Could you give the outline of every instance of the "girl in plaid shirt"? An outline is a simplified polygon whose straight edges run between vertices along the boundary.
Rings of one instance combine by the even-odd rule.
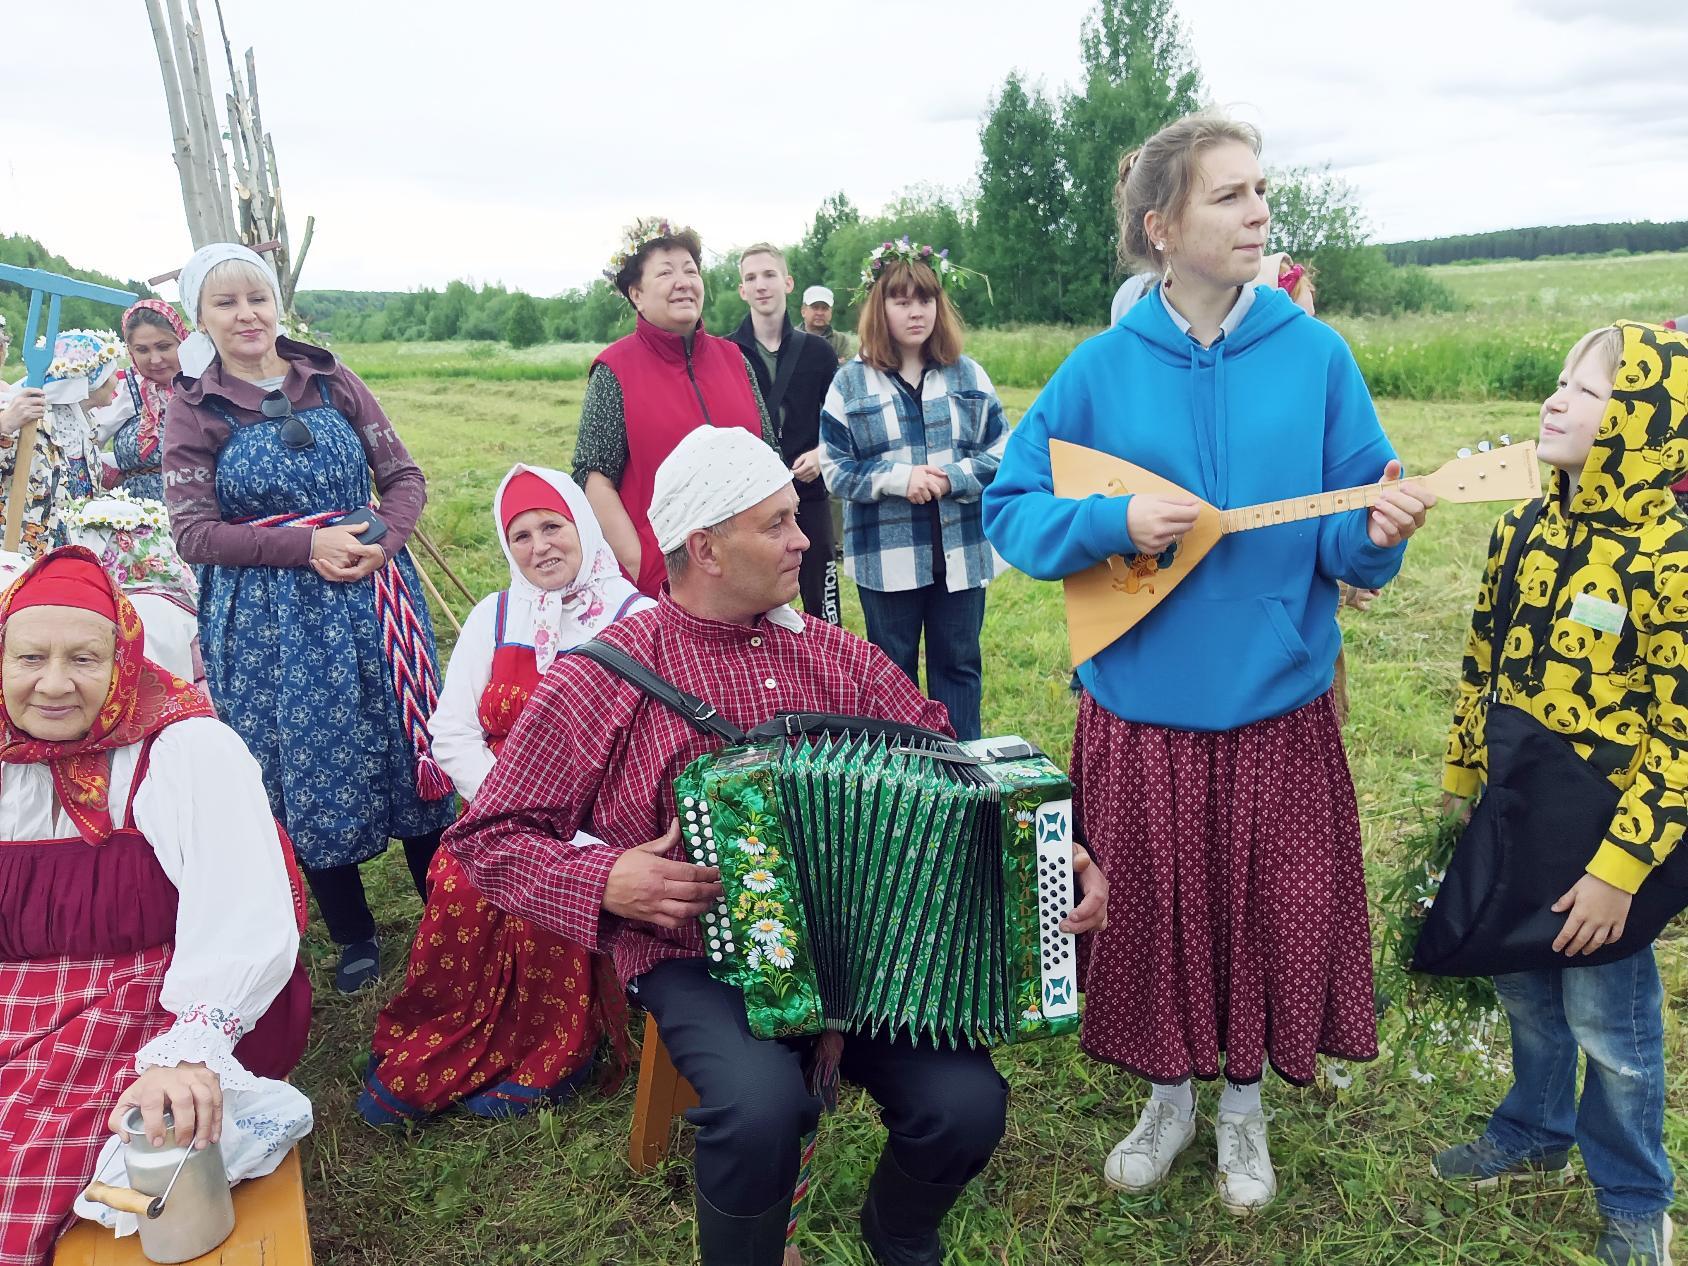
[[[959,738],[980,737],[981,670],[980,637],[985,612],[985,587],[1004,565],[983,534],[979,498],[996,473],[1008,433],[1001,406],[985,370],[962,354],[962,323],[940,280],[958,276],[944,256],[906,239],[875,252],[863,274],[869,284],[858,327],[860,352],[837,372],[821,417],[821,468],[828,490],[845,504],[845,571],[858,585],[869,640],[881,647],[915,684],[924,630],[928,696],[944,704]]]

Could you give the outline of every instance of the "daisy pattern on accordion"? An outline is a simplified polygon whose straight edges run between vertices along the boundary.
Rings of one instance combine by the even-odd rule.
[[[1009,1043],[1071,1031],[1078,1018],[1074,938],[1058,928],[1073,907],[1071,792],[1066,776],[1035,749],[1017,739],[983,740],[929,753],[856,734],[728,748],[696,759],[675,782],[676,802],[688,853],[696,863],[720,867],[724,896],[700,921],[709,971],[743,991],[751,1031],[760,1038],[800,1036],[828,1029],[875,1034],[885,1032],[942,1045]]]

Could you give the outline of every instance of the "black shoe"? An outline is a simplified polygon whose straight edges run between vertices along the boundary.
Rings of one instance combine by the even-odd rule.
[[[756,1216],[732,1216],[719,1211],[698,1191],[694,1195],[701,1266],[782,1266],[790,1209],[789,1199],[780,1203]]]
[[[909,1177],[897,1163],[887,1143],[874,1172],[861,1213],[861,1234],[878,1266],[941,1266],[942,1252],[938,1228],[964,1187],[924,1183]]]
[[[371,938],[344,946],[335,979],[335,987],[341,994],[352,994],[377,980],[380,972],[379,949],[377,939]]]

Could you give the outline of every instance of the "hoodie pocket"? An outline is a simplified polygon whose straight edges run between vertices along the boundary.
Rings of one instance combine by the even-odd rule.
[[[1137,651],[1151,662],[1197,679],[1243,676],[1257,681],[1288,672],[1308,676],[1313,657],[1281,601],[1270,597],[1211,599],[1175,596],[1166,612],[1152,612],[1136,632],[1148,634]],[[1163,615],[1175,618],[1161,621]]]

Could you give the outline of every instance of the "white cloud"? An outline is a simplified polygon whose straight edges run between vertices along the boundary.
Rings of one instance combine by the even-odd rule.
[[[705,0],[664,23],[640,11],[585,3],[295,0],[282,12],[269,0],[224,0],[237,54],[256,42],[265,119],[276,139],[296,246],[307,212],[319,222],[304,281],[308,287],[403,288],[469,275],[546,293],[593,279],[625,221],[655,211],[694,223],[714,250],[764,237],[795,240],[822,198],[839,188],[870,209],[912,184],[963,185],[975,176],[978,112],[1011,68],[1057,92],[1076,77],[1078,29],[1090,0],[932,0],[768,7],[764,0]],[[1180,10],[1213,98],[1263,127],[1270,163],[1331,164],[1356,186],[1380,237],[1397,238],[1586,219],[1687,217],[1688,10],[1648,5],[1645,39],[1589,0],[1423,0],[1411,9],[1314,0],[1262,8],[1229,0],[1183,0]],[[56,47],[60,20],[42,5],[7,12],[6,118],[0,128],[0,230],[28,232],[68,258],[126,278],[174,269],[188,252],[156,63],[142,5],[110,3],[97,39],[79,43],[75,67],[15,50]],[[37,104],[69,93],[75,106],[46,113]]]

